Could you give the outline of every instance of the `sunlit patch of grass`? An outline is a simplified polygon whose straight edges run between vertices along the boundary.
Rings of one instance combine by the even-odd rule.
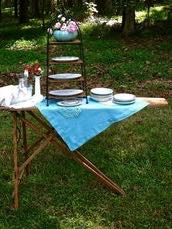
[[[151,20],[155,21],[159,20],[158,21],[162,20],[160,21],[165,20],[167,19],[167,11],[164,10],[163,7],[154,7],[156,8],[152,8],[150,16]]]
[[[164,9],[164,6],[156,6],[151,8],[152,10],[161,11]]]
[[[13,45],[9,47],[9,50],[24,50],[35,49],[37,48],[36,41],[24,40],[26,39],[22,38],[20,39],[16,41],[15,41]]]
[[[153,6],[155,7],[151,7],[150,10],[150,20],[153,21],[162,20],[166,20],[167,18],[167,13],[164,9],[164,6]],[[136,11],[136,21],[139,23],[143,22],[146,18],[148,15],[147,16],[147,11],[145,10],[141,10],[143,11]]]
[[[103,27],[100,23],[100,25],[93,22],[93,23],[88,22],[86,23],[85,23],[81,26],[84,36],[91,36],[89,35],[94,36],[99,37],[99,38],[103,36],[104,32],[105,31],[101,28]]]
[[[29,25],[25,25],[21,26],[21,30],[23,30],[30,29],[34,26],[30,24]]]
[[[143,22],[145,19],[147,15],[146,11],[145,10],[143,11],[136,11],[136,21],[139,23]]]
[[[7,14],[12,13],[12,8],[10,7],[6,7],[2,9],[2,13],[9,13]]]
[[[95,26],[96,28],[96,24],[95,23],[85,22],[86,23],[82,23],[80,26],[84,34],[87,34],[91,32],[94,28]]]

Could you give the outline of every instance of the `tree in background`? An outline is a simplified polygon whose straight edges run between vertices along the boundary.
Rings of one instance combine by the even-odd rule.
[[[154,5],[152,4],[156,1],[152,0],[145,0],[145,3],[144,1],[146,8],[147,6],[147,17],[146,22],[148,27],[150,24],[150,8]]]
[[[135,31],[135,14],[136,0],[124,0],[122,3],[122,33],[126,36],[127,36],[134,33]]]
[[[126,36],[135,33],[135,10],[141,7],[147,8],[147,24],[143,24],[149,26],[150,11],[150,7],[155,3],[163,2],[159,0],[100,0],[102,1],[96,0],[0,0],[0,16],[4,9],[11,8],[11,15],[15,15],[17,19],[19,16],[19,23],[27,23],[29,20],[29,18],[43,18],[43,26],[44,24],[44,15],[49,19],[51,18],[51,14],[56,15],[57,11],[62,11],[62,5],[66,10],[70,10],[70,13],[75,16],[81,20],[85,19],[87,15],[87,10],[89,10],[85,6],[84,1],[91,5],[91,3],[96,3],[98,12],[99,15],[103,15],[108,16],[113,12],[113,16],[122,16],[122,33]],[[171,18],[170,14],[172,9],[168,7],[168,18]],[[165,0],[163,1],[165,4]],[[96,14],[97,16],[97,11]]]
[[[112,0],[101,0],[103,1],[96,0],[95,2],[97,5],[97,7],[99,14],[104,15],[106,15],[112,12],[113,7]]]
[[[0,19],[1,21],[2,13],[2,1],[0,0]]]
[[[18,16],[18,0],[14,0],[14,13],[16,19]]]
[[[28,1],[26,0],[19,0],[19,23],[27,23],[29,21],[28,12]]]
[[[32,13],[31,13],[33,18],[40,18],[40,0],[31,0],[31,5]]]
[[[51,12],[55,12],[57,7],[57,1],[53,0],[50,0],[50,6]]]

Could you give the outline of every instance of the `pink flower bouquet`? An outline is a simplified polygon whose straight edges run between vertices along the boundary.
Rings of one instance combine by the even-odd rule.
[[[58,14],[57,20],[53,27],[52,28],[48,28],[47,32],[51,34],[53,34],[53,32],[57,30],[71,32],[76,32],[78,31],[78,27],[76,23],[76,22],[71,19],[68,19],[61,14],[59,16]]]

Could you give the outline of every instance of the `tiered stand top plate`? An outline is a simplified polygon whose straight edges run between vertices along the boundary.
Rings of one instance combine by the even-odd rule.
[[[69,62],[78,61],[79,59],[79,57],[73,56],[59,56],[51,58],[52,61],[59,62]]]
[[[78,73],[63,73],[59,74],[55,74],[47,76],[50,78],[48,79],[57,80],[68,80],[77,79],[81,77],[82,75]]]

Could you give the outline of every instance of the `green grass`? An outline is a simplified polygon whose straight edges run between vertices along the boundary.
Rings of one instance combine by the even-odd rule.
[[[18,211],[10,210],[11,196],[11,161],[10,156],[11,144],[11,123],[10,116],[6,113],[1,113],[1,130],[0,135],[2,145],[0,157],[1,170],[0,175],[1,182],[0,197],[0,224],[1,228],[111,228],[170,228],[171,220],[171,205],[172,197],[170,193],[171,187],[171,165],[172,133],[171,129],[172,123],[171,101],[169,107],[162,109],[148,109],[148,108],[127,120],[112,126],[104,132],[81,147],[80,151],[93,162],[103,171],[114,180],[120,184],[127,194],[126,197],[121,197],[102,187],[95,178],[72,161],[58,154],[59,149],[57,149],[52,146],[43,151],[33,163],[31,175],[23,181],[20,191],[21,196],[20,201],[20,207]]]
[[[170,39],[166,40],[159,39],[158,35],[154,38],[146,38],[138,37],[135,41],[130,40],[127,42],[117,34],[117,36],[112,36],[112,32],[107,32],[107,36],[99,38],[99,33],[88,32],[87,29],[83,29],[85,35],[84,38],[84,42],[85,56],[87,67],[88,78],[94,77],[96,73],[94,70],[98,65],[102,65],[105,73],[104,78],[109,77],[113,80],[119,80],[127,82],[133,80],[144,80],[153,79],[157,76],[164,79],[170,79],[168,72],[171,65],[171,57],[172,49]],[[0,42],[0,73],[13,72],[21,72],[24,64],[31,63],[35,61],[39,61],[45,70],[46,56],[46,33],[42,29],[40,23],[32,21],[26,26],[17,26],[13,23],[6,26],[3,22],[0,28],[2,38]],[[72,50],[71,54],[76,54]],[[106,31],[105,27],[102,31]]]
[[[20,190],[20,208],[16,211],[11,209],[12,175],[12,163],[11,159],[12,141],[12,122],[10,114],[4,112],[0,113],[0,203],[0,228],[4,229],[47,228],[68,228],[87,228],[91,229],[100,228],[163,228],[167,229],[171,228],[172,197],[171,193],[172,129],[172,102],[170,98],[172,94],[171,76],[169,72],[171,65],[171,56],[172,50],[170,33],[163,35],[152,32],[144,36],[139,35],[126,40],[117,34],[113,35],[96,29],[97,33],[90,29],[88,33],[84,29],[84,46],[89,88],[97,86],[110,86],[117,92],[125,91],[145,96],[162,96],[167,98],[169,102],[168,107],[151,109],[147,108],[125,121],[115,124],[80,148],[82,153],[124,189],[127,195],[123,197],[119,196],[104,188],[94,177],[72,161],[58,154],[59,150],[53,146],[49,147],[37,156],[32,165],[32,171],[29,177],[23,180]],[[46,40],[45,33],[40,27],[40,23],[32,21],[30,25],[22,27],[15,24],[0,24],[0,72],[7,75],[11,72],[21,72],[24,64],[39,61],[45,70],[46,56]],[[29,140],[33,141],[36,136],[32,134]],[[97,38],[101,35],[101,39]],[[0,79],[3,83],[1,75]]]
[[[0,48],[0,60],[1,58],[0,67],[0,72],[21,72],[23,69],[23,65],[29,63],[35,62],[36,60],[38,61],[43,65],[45,65],[45,60],[46,60],[45,56],[46,50],[42,48],[45,46],[46,42],[46,34],[41,27],[40,23],[38,22],[32,21],[26,26],[25,24],[24,26],[20,25],[20,26],[13,22],[14,23],[1,23],[0,28],[1,37]]]

